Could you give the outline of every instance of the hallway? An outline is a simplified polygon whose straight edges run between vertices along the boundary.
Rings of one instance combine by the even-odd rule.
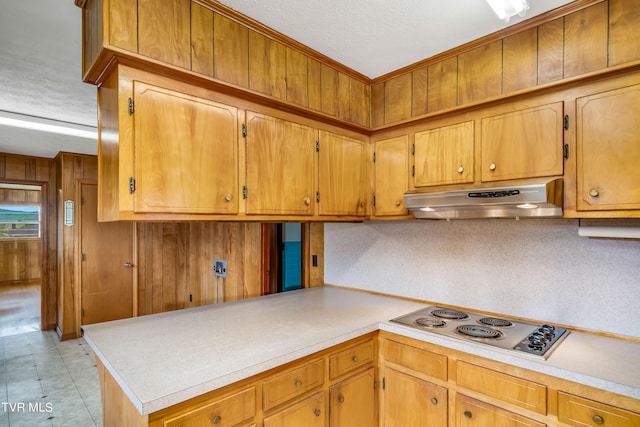
[[[40,316],[41,308],[40,284],[0,284],[0,337],[3,337],[30,332],[40,331]]]
[[[82,338],[61,342],[54,331],[40,331],[40,284],[19,285],[5,284],[0,286],[0,427],[70,426],[75,427],[102,426],[101,400],[98,375],[93,354],[89,346]]]

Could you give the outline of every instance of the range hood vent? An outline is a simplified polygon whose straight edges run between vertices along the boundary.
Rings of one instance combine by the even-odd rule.
[[[404,195],[405,207],[413,212],[415,218],[434,219],[474,219],[483,218],[562,217],[562,178],[546,178],[526,181],[512,185],[503,183],[499,184],[469,189],[427,193],[409,193]]]

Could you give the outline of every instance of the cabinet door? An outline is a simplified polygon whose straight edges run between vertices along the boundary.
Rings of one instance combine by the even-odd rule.
[[[407,215],[407,211],[404,207],[404,195],[407,191],[408,183],[408,135],[398,137],[375,142],[374,176],[375,188],[375,197],[374,212],[375,216]]]
[[[133,85],[135,165],[135,212],[200,213],[238,213],[237,192],[238,187],[237,108],[134,80]]]
[[[474,121],[470,121],[415,133],[415,165],[414,186],[419,187],[465,183],[471,183],[474,179],[473,173],[474,165]]]
[[[558,417],[559,421],[572,426],[592,426],[597,427],[598,425],[624,427],[631,427],[640,425],[640,414],[631,412],[598,402],[586,399],[559,391],[558,396]]]
[[[481,119],[482,130],[482,182],[559,175],[563,175],[563,102],[557,102],[536,107],[524,109]]]
[[[247,116],[246,158],[247,166],[247,214],[267,214],[312,215],[314,210],[316,170],[314,166],[315,146],[315,131],[310,127],[248,111]]]
[[[319,193],[320,197],[319,208],[319,215],[342,215],[361,216],[365,215],[366,199],[366,142],[320,130],[319,172]]]
[[[265,418],[263,423],[264,427],[322,427],[326,425],[325,402],[325,392],[320,392],[290,407],[271,416]]]
[[[455,404],[455,427],[543,427],[547,424],[541,423],[483,402],[468,397],[457,393]]]
[[[371,368],[364,372],[341,382],[330,388],[330,427],[371,426],[376,425],[374,378],[374,368]]]
[[[145,0],[138,0],[138,42],[140,54],[149,57],[184,68],[189,69],[191,65],[190,47],[191,37],[190,39],[191,4],[190,0],[167,0],[163,1]]]
[[[626,87],[577,99],[577,204],[578,210],[619,210],[640,209],[640,134],[640,85]]]
[[[420,427],[424,426],[435,427],[447,427],[447,389],[430,383],[418,378],[386,367],[384,376],[383,405],[381,424],[384,427]]]

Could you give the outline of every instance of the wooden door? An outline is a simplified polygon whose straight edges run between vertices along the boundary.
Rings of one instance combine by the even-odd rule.
[[[424,426],[437,427],[446,427],[448,414],[447,405],[447,389],[430,383],[418,378],[386,367],[384,375],[383,406],[381,426],[386,427],[420,427]]]
[[[577,99],[577,204],[578,210],[588,211],[640,209],[640,119],[640,84],[584,97]]]
[[[247,116],[246,157],[247,181],[247,214],[286,215],[313,215],[315,200],[315,183],[316,169],[314,165],[316,134],[311,127],[248,111]]]
[[[263,423],[264,427],[322,427],[326,425],[325,402],[325,396],[324,392],[320,392],[299,403],[265,418]]]
[[[80,238],[81,300],[81,325],[132,317],[133,313],[133,301],[134,291],[133,282],[134,268],[127,266],[127,262],[133,266],[133,224],[129,222],[97,222],[97,184],[83,184],[81,186]]]
[[[562,175],[564,163],[563,154],[563,102],[557,102],[549,104],[519,110],[484,118],[481,122],[482,130],[482,166],[482,182],[502,180]]]
[[[374,368],[371,368],[366,371],[351,378],[343,381],[332,387],[330,391],[330,427],[336,427],[365,426],[376,426],[377,417],[375,409]]]
[[[319,215],[341,215],[364,216],[366,211],[366,147],[365,142],[326,131],[319,131],[320,146],[319,155],[319,211]]]
[[[406,215],[407,211],[404,207],[404,194],[408,189],[408,135],[402,136],[375,142],[374,165],[374,192],[375,196],[374,205],[374,216],[382,216]]]
[[[422,187],[453,184],[470,183],[474,182],[474,121],[455,124],[415,133],[415,170],[414,183],[415,187]]]
[[[234,214],[238,212],[238,141],[237,108],[138,81],[134,81],[135,161],[135,212],[195,213]]]

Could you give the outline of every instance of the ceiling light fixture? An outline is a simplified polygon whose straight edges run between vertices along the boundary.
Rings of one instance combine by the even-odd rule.
[[[495,13],[503,22],[508,23],[511,17],[517,15],[523,17],[529,8],[529,0],[487,0],[487,1]]]
[[[46,119],[38,117],[12,113],[5,111],[0,111],[0,125],[52,133],[65,135],[95,140],[97,140],[97,131],[94,127],[75,124]]]

